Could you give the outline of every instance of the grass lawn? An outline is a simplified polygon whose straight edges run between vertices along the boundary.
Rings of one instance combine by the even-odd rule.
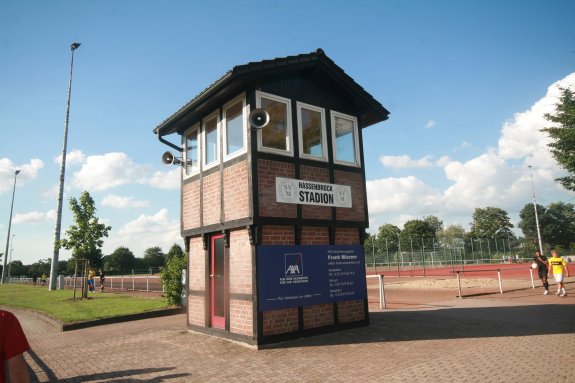
[[[144,312],[171,307],[163,299],[153,298],[142,298],[122,294],[106,293],[91,293],[88,299],[73,299],[73,289],[49,291],[46,286],[39,286],[12,284],[2,284],[0,288],[0,305],[18,308],[26,308],[46,314],[65,324]],[[81,291],[76,290],[76,298],[81,297]]]

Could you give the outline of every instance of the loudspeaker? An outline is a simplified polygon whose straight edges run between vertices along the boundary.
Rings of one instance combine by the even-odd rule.
[[[259,108],[257,108],[250,112],[249,117],[249,122],[252,127],[256,129],[260,129],[265,127],[269,122],[270,118],[269,115],[265,109]]]
[[[171,152],[167,151],[162,155],[162,162],[166,165],[171,165],[171,164],[175,165],[179,165],[182,163],[181,160],[175,157],[174,156]]]

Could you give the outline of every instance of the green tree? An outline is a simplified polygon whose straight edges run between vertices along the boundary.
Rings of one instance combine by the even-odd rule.
[[[436,234],[437,234],[443,230],[443,221],[438,218],[438,217],[432,215],[424,217],[423,221],[428,223],[432,228],[434,228]]]
[[[156,246],[157,247],[151,247],[145,250],[144,255],[143,261],[146,268],[152,268],[154,269],[162,267],[164,264],[164,254],[161,248]]]
[[[184,256],[184,252],[180,245],[176,244],[174,244],[170,249],[166,255],[165,253],[165,262],[176,256],[180,257],[183,256]]]
[[[403,229],[400,234],[401,240],[401,250],[406,252],[406,249],[420,250],[422,247],[422,241],[428,241],[436,237],[436,228],[429,223],[428,221],[415,219],[406,222]]]
[[[27,275],[28,267],[24,265],[23,264],[20,260],[15,260],[13,261],[7,265],[11,277],[18,277],[25,276]]]
[[[471,225],[470,235],[474,238],[508,238],[514,235],[510,229],[514,227],[510,220],[507,212],[502,209],[494,207],[487,207],[485,208],[476,208],[473,214],[473,221]]]
[[[51,259],[47,258],[49,259],[41,260],[40,260],[32,264],[28,267],[28,272],[30,276],[37,275],[35,276],[40,276],[45,273],[48,275],[50,273],[51,267]]]
[[[130,273],[135,267],[135,257],[133,253],[126,247],[118,247],[114,252],[109,255],[105,257],[105,269],[108,273],[115,272],[123,274]]]
[[[548,145],[553,156],[558,163],[568,172],[567,176],[556,179],[565,189],[575,191],[575,94],[570,88],[561,88],[561,95],[559,101],[556,105],[555,114],[545,114],[545,118],[555,124],[553,127],[547,127],[541,130],[547,133],[553,141]]]
[[[164,292],[165,298],[169,304],[181,305],[183,296],[184,288],[182,281],[182,271],[186,269],[186,265],[187,261],[185,256],[174,256],[168,260],[160,275],[161,280],[164,287]]]
[[[76,224],[71,226],[66,232],[68,238],[60,240],[60,245],[66,249],[72,250],[72,256],[76,259],[88,259],[92,267],[102,267],[101,261],[102,255],[101,248],[103,245],[102,237],[107,237],[111,227],[99,222],[99,219],[95,216],[96,210],[94,201],[88,192],[84,191],[78,200],[72,197],[69,201],[70,205]]]
[[[450,225],[446,228],[442,230],[438,233],[438,239],[439,245],[443,248],[447,248],[460,247],[464,244],[465,230],[461,225],[453,224],[455,225]]]
[[[575,205],[570,203],[558,202],[553,202],[547,208],[537,204],[538,220],[543,243],[549,246],[556,246],[569,247],[571,243],[575,242]],[[529,244],[535,244],[529,247],[530,251],[538,247],[538,243],[536,227],[537,227],[534,212],[533,204],[526,204],[519,214],[521,219],[518,225]]]
[[[389,251],[390,252],[396,252],[399,247],[399,237],[401,230],[396,226],[388,223],[380,226],[379,229],[376,242],[377,244],[376,248],[381,252]]]

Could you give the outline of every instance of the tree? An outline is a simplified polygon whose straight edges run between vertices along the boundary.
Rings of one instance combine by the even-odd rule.
[[[102,238],[107,236],[111,227],[99,222],[99,219],[95,216],[96,210],[94,201],[88,192],[84,191],[78,200],[72,197],[69,201],[70,205],[76,224],[71,226],[66,232],[68,239],[62,239],[59,244],[66,249],[72,250],[72,256],[76,259],[86,259],[90,261],[90,265],[96,267],[101,267],[101,260],[102,256],[101,249],[103,242]]]
[[[438,217],[432,215],[424,217],[423,221],[428,223],[435,231],[436,234],[443,230],[443,221],[438,218]]]
[[[118,247],[113,253],[105,257],[105,263],[104,265],[105,269],[108,273],[115,272],[123,274],[130,273],[135,267],[135,257],[133,253],[126,247]]]
[[[435,227],[428,222],[424,220],[419,220],[415,219],[406,222],[402,231],[400,235],[402,243],[400,248],[403,250],[407,249],[420,250],[422,247],[422,239],[425,241],[436,237]]]
[[[164,265],[164,254],[161,248],[156,246],[157,247],[152,247],[145,250],[143,260],[146,268],[159,268]]]
[[[457,225],[453,224],[455,225],[450,225],[446,228],[438,233],[438,241],[441,247],[446,248],[451,248],[456,246],[459,247],[463,244],[465,235],[465,229],[461,225]]]
[[[507,212],[502,209],[494,207],[487,207],[485,208],[476,208],[473,214],[473,221],[471,225],[470,235],[475,238],[507,238],[513,236],[511,229],[514,227],[510,220]]]
[[[176,256],[180,257],[185,255],[183,250],[180,245],[176,244],[174,244],[170,249],[166,255],[165,253],[165,260],[166,262],[172,258]]]
[[[376,249],[379,249],[380,252],[387,251],[392,252],[396,252],[399,247],[399,237],[401,230],[396,226],[388,223],[380,226],[376,241]]]
[[[575,204],[560,202],[556,202],[551,204],[546,208],[537,204],[538,221],[543,242],[550,245],[555,246],[569,247],[571,243],[575,242]],[[526,204],[519,214],[521,220],[517,226],[521,229],[527,241],[535,245],[529,248],[533,250],[538,247],[538,243],[536,227],[537,227],[534,212],[533,204]]]
[[[548,145],[553,156],[558,163],[568,172],[567,176],[556,179],[565,189],[575,191],[575,95],[573,91],[568,88],[561,88],[561,95],[559,101],[556,105],[555,115],[545,114],[545,118],[555,124],[555,126],[542,129],[542,131],[547,133],[553,141]]]
[[[183,254],[180,256],[175,256],[168,260],[160,275],[161,280],[164,287],[165,297],[169,305],[170,304],[181,305],[183,296],[184,286],[182,282],[182,270],[185,270],[187,261],[185,256]]]

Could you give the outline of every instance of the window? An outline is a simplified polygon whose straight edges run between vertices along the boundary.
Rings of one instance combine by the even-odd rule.
[[[324,109],[299,102],[297,102],[299,140],[300,157],[305,158],[323,160],[327,160],[326,149],[326,139],[325,114]]]
[[[224,158],[226,159],[234,157],[246,151],[247,131],[245,127],[246,126],[245,107],[245,99],[243,97],[234,99],[224,107],[223,133],[224,135]]]
[[[256,94],[256,104],[258,108],[262,108],[266,110],[270,117],[269,124],[264,128],[258,130],[258,140],[259,150],[266,151],[282,154],[293,155],[292,140],[292,132],[291,111],[290,100],[280,97],[258,91]]]
[[[184,141],[185,149],[184,158],[185,162],[184,171],[185,175],[188,176],[199,172],[199,138],[199,124],[185,132],[184,137],[185,143]]]
[[[202,124],[203,126],[203,150],[203,163],[205,168],[209,168],[214,166],[218,164],[219,160],[219,122],[218,113],[216,112],[204,119]]]
[[[332,111],[330,114],[331,118],[332,134],[334,149],[334,162],[347,165],[360,166],[359,155],[357,124],[357,118]]]

